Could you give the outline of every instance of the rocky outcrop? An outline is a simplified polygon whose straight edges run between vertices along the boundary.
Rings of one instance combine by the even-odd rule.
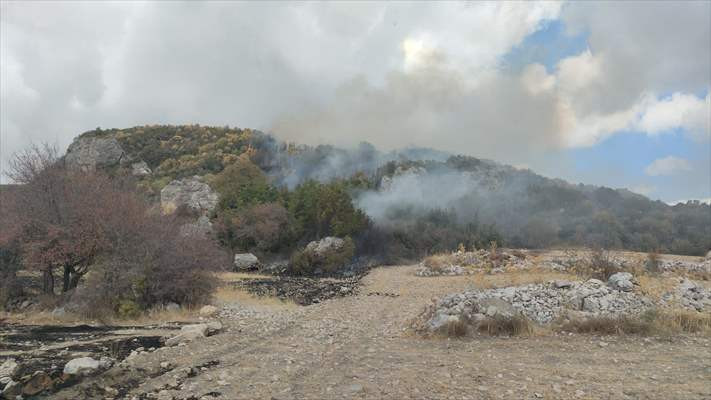
[[[174,180],[161,190],[161,205],[163,212],[168,214],[173,212],[180,207],[186,207],[191,210],[203,213],[211,212],[216,206],[219,199],[218,195],[201,177],[197,176],[190,177],[179,180]]]
[[[71,168],[86,171],[93,171],[99,168],[117,165],[125,162],[129,159],[126,154],[116,139],[112,138],[79,137],[68,147],[65,159],[66,164]]]
[[[236,270],[240,271],[249,270],[253,270],[257,269],[260,265],[259,259],[251,253],[239,253],[234,255],[234,265]]]
[[[537,323],[546,324],[563,317],[566,313],[571,312],[583,317],[598,316],[615,316],[640,314],[654,305],[650,299],[632,292],[623,291],[608,286],[595,278],[584,282],[550,282],[546,284],[533,284],[515,287],[481,290],[473,290],[446,296],[430,305],[422,314],[425,329],[435,332],[445,324],[454,321],[479,321],[492,316],[506,316],[521,315]]]

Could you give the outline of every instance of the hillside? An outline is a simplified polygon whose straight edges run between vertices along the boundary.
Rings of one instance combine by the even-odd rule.
[[[491,161],[425,149],[405,149],[384,154],[365,142],[353,150],[329,146],[308,146],[282,142],[262,132],[246,129],[192,125],[178,126],[155,125],[124,129],[94,130],[82,134],[76,141],[91,138],[115,139],[127,158],[106,169],[119,173],[131,170],[128,165],[145,162],[149,170],[135,175],[140,188],[154,198],[171,180],[198,175],[216,188],[217,178],[227,167],[235,165],[246,158],[263,173],[274,193],[260,200],[248,199],[249,206],[265,203],[277,203],[292,211],[294,202],[288,195],[310,181],[337,184],[368,217],[371,228],[351,227],[338,232],[359,238],[362,249],[397,257],[408,257],[454,248],[460,243],[470,246],[486,246],[492,239],[513,247],[543,247],[569,245],[591,245],[632,250],[669,252],[702,256],[711,246],[711,206],[693,202],[671,206],[622,189],[570,184],[560,179],[552,179]],[[299,236],[291,240],[302,243],[318,235]],[[226,208],[219,208],[210,218],[217,220]],[[273,251],[292,246],[275,246],[268,250]],[[372,240],[385,234],[386,240]],[[235,247],[255,247],[243,243]],[[335,233],[327,229],[317,233]]]

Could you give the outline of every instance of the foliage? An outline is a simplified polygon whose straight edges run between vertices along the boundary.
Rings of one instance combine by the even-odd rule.
[[[245,156],[241,156],[235,163],[227,167],[213,179],[211,183],[220,195],[218,207],[222,210],[241,210],[259,204],[276,201],[278,197],[278,192],[269,183],[264,173]]]
[[[288,209],[294,220],[294,229],[296,236],[304,241],[314,240],[327,236],[335,236],[342,237],[356,234],[364,230],[368,225],[367,216],[360,210],[354,207],[350,196],[346,189],[345,184],[341,182],[321,183],[311,180],[298,186],[288,194]]]
[[[280,203],[266,203],[253,206],[239,212],[223,212],[218,219],[215,228],[218,239],[222,244],[236,252],[241,249],[245,251],[256,249],[261,252],[270,252],[289,247],[292,236],[288,211]]]

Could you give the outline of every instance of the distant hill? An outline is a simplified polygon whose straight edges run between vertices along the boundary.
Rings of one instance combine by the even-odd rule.
[[[154,125],[124,129],[94,130],[81,134],[77,140],[92,138],[115,139],[126,154],[127,160],[112,170],[128,170],[129,165],[144,161],[152,173],[136,176],[142,189],[154,196],[173,179],[195,175],[207,176],[208,180],[245,155],[269,177],[274,187],[292,188],[308,180],[324,182],[339,180],[347,183],[354,204],[365,212],[380,228],[409,230],[424,226],[435,232],[437,227],[445,230],[472,224],[489,226],[501,235],[505,243],[512,246],[541,247],[560,245],[591,245],[647,251],[656,250],[673,253],[703,255],[711,246],[711,206],[694,202],[672,206],[645,197],[627,190],[569,183],[491,161],[420,148],[411,148],[385,153],[364,142],[352,150],[325,145],[313,147],[280,141],[270,135],[255,130],[224,127]]]

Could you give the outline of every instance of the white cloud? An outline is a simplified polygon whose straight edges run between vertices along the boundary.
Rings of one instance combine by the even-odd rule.
[[[656,101],[648,105],[637,126],[642,130],[651,134],[656,134],[679,128],[684,129],[692,135],[701,138],[708,137],[709,133],[709,115],[711,108],[711,98],[709,94],[704,98],[699,98],[691,94],[675,93],[667,98]]]
[[[645,174],[652,176],[665,176],[677,174],[677,173],[691,171],[692,167],[688,160],[672,156],[666,156],[668,157],[661,158],[654,161],[645,168]]]

